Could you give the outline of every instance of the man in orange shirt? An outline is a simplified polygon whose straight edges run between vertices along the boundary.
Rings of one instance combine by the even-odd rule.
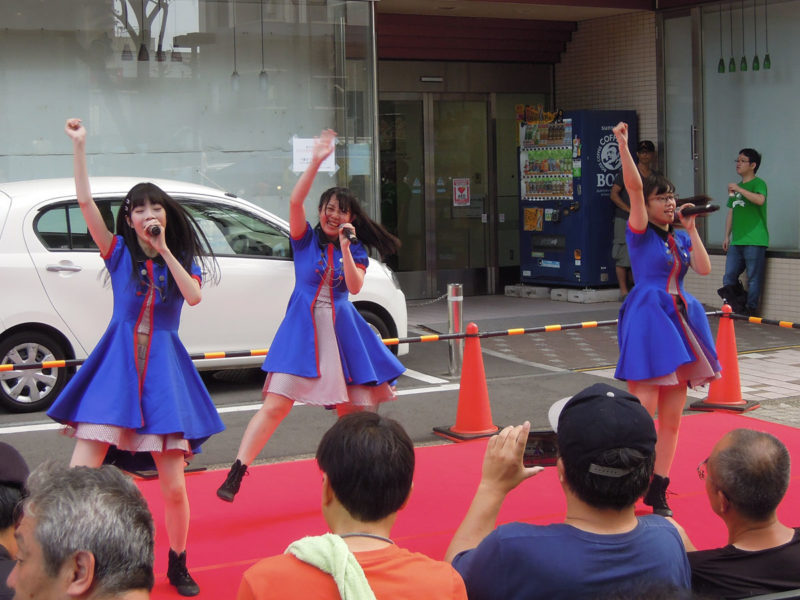
[[[323,437],[317,450],[316,459],[323,474],[322,489],[322,513],[332,533],[301,539],[290,545],[285,554],[261,560],[244,573],[238,594],[238,600],[264,600],[302,597],[307,600],[348,598],[371,599],[467,599],[464,581],[449,564],[397,547],[389,536],[399,510],[406,504],[411,490],[415,461],[413,443],[399,423],[370,412],[359,412],[342,417]]]

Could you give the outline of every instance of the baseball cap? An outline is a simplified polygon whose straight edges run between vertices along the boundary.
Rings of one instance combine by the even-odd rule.
[[[641,140],[637,146],[637,152],[647,151],[651,152],[655,152],[655,147],[653,142],[649,140]]]
[[[29,473],[28,467],[24,459],[16,449],[6,443],[0,442],[0,484],[11,486],[23,489]]]
[[[559,453],[564,460],[572,465],[580,466],[585,465],[589,472],[608,477],[621,477],[630,473],[633,469],[622,469],[594,464],[593,461],[605,451],[621,448],[635,449],[648,456],[655,452],[656,434],[653,419],[635,396],[627,392],[599,382],[587,388],[572,397],[564,398],[553,404],[549,409],[548,418],[553,429],[557,432]]]

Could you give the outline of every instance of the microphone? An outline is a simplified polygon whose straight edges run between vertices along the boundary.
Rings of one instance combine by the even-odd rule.
[[[357,242],[357,238],[353,230],[349,228],[344,228],[345,237],[352,243],[356,243]]]
[[[161,233],[161,229],[160,225],[156,224],[154,224],[146,228],[147,233],[151,236],[154,237],[158,237]]]
[[[693,215],[704,216],[711,213],[716,211],[720,208],[718,205],[710,204],[696,206],[683,208],[679,212],[685,216]]]

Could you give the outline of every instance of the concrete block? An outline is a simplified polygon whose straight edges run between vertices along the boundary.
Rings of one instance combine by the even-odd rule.
[[[609,289],[588,289],[576,290],[568,290],[567,301],[577,303],[594,303],[618,301],[619,290],[614,287]]]
[[[568,296],[569,290],[565,288],[553,288],[550,293],[551,300],[556,301],[568,301]]]
[[[505,295],[513,297],[531,298],[550,299],[550,287],[519,285],[510,285],[505,287]]]

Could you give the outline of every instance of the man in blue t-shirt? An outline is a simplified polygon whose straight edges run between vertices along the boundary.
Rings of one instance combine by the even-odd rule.
[[[653,473],[656,434],[652,418],[633,395],[605,384],[595,384],[574,396],[553,404],[548,415],[558,439],[558,474],[566,500],[567,512],[563,522],[542,526],[516,522],[493,527],[505,496],[524,480],[537,474],[543,467],[523,467],[523,457],[530,424],[508,427],[490,440],[484,460],[481,481],[470,508],[454,536],[445,556],[464,578],[470,600],[501,598],[509,600],[596,598],[628,591],[639,594],[644,589],[679,592],[690,588],[690,571],[685,550],[676,527],[659,515],[635,516],[634,504],[646,491]]]

